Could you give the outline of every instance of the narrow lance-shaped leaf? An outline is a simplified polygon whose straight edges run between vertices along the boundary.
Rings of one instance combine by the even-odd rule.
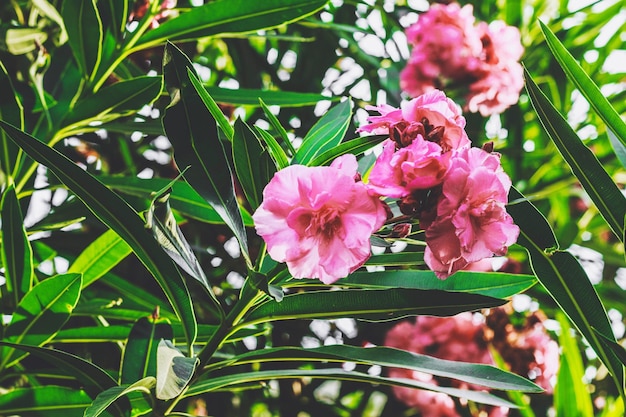
[[[33,253],[23,223],[23,217],[14,187],[10,185],[4,192],[0,203],[2,220],[1,227],[1,258],[7,285],[0,287],[3,296],[1,301],[10,303],[8,311],[12,311],[26,293],[31,289],[33,281]],[[8,294],[3,293],[6,289]]]
[[[135,49],[140,49],[164,43],[166,40],[173,41],[190,40],[214,35],[253,32],[286,24],[310,15],[321,9],[326,4],[328,0],[266,0],[257,2],[245,0],[218,0],[192,9],[176,18],[163,23],[157,28],[149,31],[141,37]]]
[[[615,134],[622,146],[626,146],[626,124],[617,112],[611,105],[605,96],[591,78],[582,68],[574,58],[553,33],[543,22],[539,21],[539,24],[546,39],[547,44],[563,70],[568,77],[576,86],[606,124],[608,128]]]
[[[162,339],[159,343],[157,353],[157,371],[156,394],[157,398],[163,400],[169,400],[179,395],[187,385],[192,377],[198,362],[197,358],[186,358],[170,341]]]
[[[269,151],[271,157],[274,162],[277,169],[279,170],[289,166],[289,162],[287,157],[284,151],[274,137],[268,132],[258,126],[254,126],[255,131],[258,136],[265,142],[265,145]]]
[[[465,311],[470,311],[502,305],[507,301],[475,294],[460,293],[432,290],[420,290],[400,288],[377,290],[360,290],[350,289],[330,291],[312,291],[288,295],[284,297],[280,303],[270,300],[254,309],[244,320],[245,324],[266,322],[278,320],[307,318],[328,319],[347,317],[375,321],[394,320],[408,316],[419,315],[450,316]]]
[[[360,154],[380,143],[385,140],[388,136],[378,135],[373,136],[366,136],[347,141],[325,151],[318,155],[311,161],[309,165],[314,166],[329,165],[336,158],[342,155],[349,153],[356,155]]]
[[[12,81],[8,74],[4,65],[0,61],[0,89],[3,93],[0,96],[0,119],[20,128],[23,128],[24,120],[24,111],[19,97],[13,87]],[[5,131],[0,131],[0,172],[3,172],[5,176],[11,176],[14,166],[17,162],[18,147],[7,137]]]
[[[84,288],[102,277],[121,261],[127,257],[132,251],[129,245],[116,233],[110,228],[84,249],[69,267],[68,272],[80,273],[84,276],[82,286]]]
[[[241,88],[233,89],[211,86],[213,87],[206,87],[207,91],[216,102],[235,105],[259,106],[260,101],[272,106],[291,107],[314,106],[319,102],[325,100],[338,101],[342,98],[340,96],[328,97],[320,94],[310,93],[303,93],[273,90],[258,90]]]
[[[83,411],[92,403],[92,399],[83,391],[72,388],[49,385],[43,386],[14,389],[4,393],[0,397],[0,415],[26,415],[29,417],[83,417]]]
[[[270,180],[276,171],[276,166],[271,158],[267,148],[262,145],[257,137],[247,124],[238,118],[235,123],[233,142],[233,160],[238,179],[253,211],[262,203],[264,188]]]
[[[84,411],[84,417],[95,417],[99,416],[106,411],[109,406],[121,398],[133,392],[140,392],[149,396],[151,389],[155,386],[156,382],[154,377],[146,377],[132,384],[126,384],[110,388],[98,395],[91,405]]]
[[[31,136],[0,120],[0,127],[8,133],[9,137],[27,152],[36,161],[47,166],[77,197],[81,199],[92,213],[122,237],[156,279],[184,326],[188,345],[191,346],[196,336],[196,322],[189,293],[181,275],[169,257],[163,257],[164,253],[158,244],[145,229],[143,220],[139,216],[124,200],[62,154]]]
[[[57,331],[66,323],[78,301],[81,288],[81,275],[69,273],[48,278],[42,281],[31,289],[19,303],[4,333],[4,341],[35,346],[40,346],[52,339]],[[0,369],[12,366],[24,356],[10,348],[3,348]]]
[[[161,339],[171,340],[173,337],[173,329],[167,321],[154,317],[144,317],[136,321],[128,335],[128,340],[125,346],[122,358],[121,374],[120,379],[121,384],[128,384],[149,376],[156,377],[157,348]]]
[[[602,303],[588,277],[581,266],[571,253],[555,250],[558,245],[546,220],[540,212],[516,190],[512,188],[511,195],[513,202],[508,205],[507,209],[520,229],[520,234],[518,242],[528,250],[531,262],[531,266],[538,279],[561,308],[587,340],[598,356],[610,371],[618,388],[622,392],[624,384],[624,371],[623,366],[617,357],[601,343],[592,329],[596,329],[609,339],[615,340],[609,319]],[[545,237],[550,234],[552,238]]]
[[[101,57],[103,34],[102,23],[95,0],[67,0],[62,3],[61,14],[66,27],[67,32],[71,49],[84,78],[89,79],[94,75],[97,70]]]
[[[252,265],[248,254],[246,233],[234,190],[232,174],[223,146],[218,137],[216,123],[200,97],[199,93],[191,82],[190,77],[197,77],[189,59],[173,44],[168,44],[165,49],[163,70],[166,87],[170,95],[171,101],[162,120],[166,132],[174,147],[175,160],[179,168],[187,168],[185,178],[214,208],[233,232],[239,242],[244,257],[249,265]]]
[[[302,144],[296,154],[292,163],[307,165],[311,165],[311,161],[317,156],[339,145],[343,139],[346,133],[351,120],[352,112],[351,108],[352,102],[348,99],[338,104],[332,108],[321,118],[316,122],[303,139]]]
[[[626,198],[589,148],[584,145],[565,119],[556,109],[534,82],[530,74],[526,71],[526,87],[532,103],[543,126],[552,139],[562,155],[585,190],[597,207],[599,211],[617,237],[622,241],[624,234],[624,218],[626,214]]]
[[[292,156],[296,154],[296,151],[293,146],[284,127],[282,125],[278,119],[272,112],[262,99],[259,99],[259,102],[262,108],[264,113],[268,119],[271,125],[277,132]]]

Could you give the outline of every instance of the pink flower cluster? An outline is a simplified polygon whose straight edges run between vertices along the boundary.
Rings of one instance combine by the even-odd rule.
[[[397,324],[386,334],[385,345],[417,353],[430,355],[442,359],[475,363],[494,364],[489,349],[489,345],[493,346],[508,364],[512,371],[528,377],[548,392],[552,392],[552,386],[549,380],[556,375],[559,361],[558,345],[550,338],[538,316],[534,314],[527,318],[525,327],[517,330],[507,321],[508,326],[493,328],[509,318],[507,314],[502,308],[491,311],[485,323],[471,313],[462,313],[453,317],[446,318],[419,316],[414,322],[404,321]],[[453,399],[446,394],[403,387],[393,387],[394,396],[407,405],[419,409],[421,417],[456,417],[461,416]],[[389,370],[389,376],[395,378],[408,378],[437,385],[443,383],[459,388],[482,389],[456,380],[449,380],[406,369],[394,368]],[[504,416],[508,415],[508,409],[501,407],[491,407],[484,411],[491,417]]]
[[[418,217],[426,238],[425,261],[440,279],[446,278],[454,272],[482,259],[506,253],[507,248],[517,240],[519,229],[505,210],[511,181],[501,167],[499,154],[482,149],[470,147],[470,142],[464,130],[465,122],[457,105],[437,89],[401,105],[401,110],[385,105],[369,108],[379,112],[381,116],[372,116],[368,118],[369,123],[358,130],[390,135],[383,145],[383,150],[369,174],[369,187],[381,196],[400,199],[397,205],[404,214]]]
[[[370,256],[370,236],[382,226],[387,217],[386,207],[377,196],[370,194],[365,184],[361,182],[357,173],[357,162],[354,155],[347,154],[338,158],[328,167],[308,167],[300,165],[293,165],[277,172],[263,192],[263,202],[253,215],[257,232],[266,242],[269,255],[276,261],[286,262],[291,275],[296,278],[317,278],[328,285],[346,276],[361,266]]]
[[[472,4],[461,7],[458,3],[445,4],[433,4],[428,11],[421,15],[416,23],[406,30],[407,40],[413,48],[411,56],[401,74],[400,84],[402,89],[414,97],[439,88],[469,85],[466,107],[472,112],[479,112],[484,116],[500,113],[518,101],[520,92],[523,86],[523,71],[519,61],[523,53],[519,30],[498,21],[488,24],[484,22],[476,23]]]

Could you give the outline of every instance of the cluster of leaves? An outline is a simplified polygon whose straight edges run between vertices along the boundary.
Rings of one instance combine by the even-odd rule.
[[[353,318],[370,324],[421,314],[444,316],[496,306],[540,281],[546,291],[533,289],[538,298],[548,293],[585,338],[612,376],[611,396],[624,395],[624,351],[616,341],[600,297],[574,256],[558,248],[580,240],[580,233],[610,228],[619,243],[605,248],[623,264],[625,202],[623,194],[605,167],[619,165],[626,137],[620,117],[585,74],[599,65],[582,69],[548,28],[535,26],[536,18],[546,12],[543,2],[529,21],[522,22],[523,1],[496,10],[511,23],[527,29],[525,36],[533,42],[525,61],[534,74],[548,70],[547,54],[532,52],[546,42],[555,57],[613,134],[613,148],[601,148],[602,165],[558,112],[570,107],[572,86],[563,79],[543,77],[556,93],[548,100],[528,75],[528,100],[502,116],[511,142],[504,150],[516,183],[524,193],[544,193],[549,204],[561,197],[551,190],[573,183],[569,169],[555,169],[549,178],[536,174],[536,155],[523,152],[524,137],[542,138],[538,123],[521,124],[522,116],[539,119],[552,140],[541,145],[558,149],[603,218],[568,236],[556,235],[542,214],[521,194],[512,196],[510,211],[523,231],[520,243],[528,252],[534,275],[462,272],[443,282],[424,269],[420,249],[372,256],[367,265],[387,268],[383,271],[355,273],[330,290],[312,282],[292,280],[285,268],[268,258],[259,239],[250,231],[252,211],[261,203],[261,191],[274,172],[290,164],[325,165],[344,152],[360,155],[384,139],[379,137],[349,138],[354,129],[352,102],[339,97],[366,79],[371,99],[384,90],[391,105],[401,98],[393,74],[401,68],[402,52],[388,54],[399,41],[400,21],[412,8],[368,2],[328,2],[319,0],[216,0],[200,6],[178,2],[178,15],[151,28],[161,2],[146,1],[147,12],[129,25],[130,1],[40,1],[14,2],[0,9],[0,92],[0,167],[2,231],[1,263],[5,284],[0,287],[0,306],[7,321],[0,335],[0,380],[7,391],[0,398],[1,415],[184,415],[187,398],[210,398],[213,415],[227,415],[234,397],[251,409],[256,402],[274,403],[267,380],[345,380],[344,394],[370,383],[429,389],[487,404],[516,406],[533,415],[521,393],[539,391],[531,382],[491,366],[455,363],[385,348],[364,348],[346,345],[304,348],[288,323],[293,320]],[[581,395],[582,362],[578,347],[562,333],[566,371],[561,372],[554,400],[560,415],[594,415],[588,394]],[[460,390],[385,377],[366,371],[373,366],[403,367],[510,392],[510,400],[485,392]],[[297,403],[311,414],[362,415],[369,399],[347,401],[347,395],[332,405]],[[382,60],[363,51],[358,40],[379,37],[385,45]],[[50,202],[36,221],[24,225],[26,208],[35,207],[43,189]],[[619,7],[598,13],[586,9],[589,28],[609,18]],[[562,226],[566,221],[538,196],[539,205],[553,225]],[[280,399],[272,408],[288,410],[290,386],[280,385]],[[336,104],[318,120],[312,107],[321,102]],[[485,120],[469,119],[470,132],[484,132]],[[567,9],[550,26],[561,36]],[[357,64],[364,72],[345,81],[349,67]],[[490,21],[497,14],[486,4],[480,10]],[[551,166],[566,166],[552,155],[542,161]],[[369,24],[371,15],[381,19],[383,29]],[[353,371],[340,366],[344,361],[358,364]],[[611,48],[619,47],[618,36],[609,41]],[[360,158],[364,170],[373,160]],[[581,400],[571,403],[572,389]],[[234,107],[241,117],[231,122]],[[329,83],[329,73],[341,74]],[[247,349],[252,339],[258,349]]]

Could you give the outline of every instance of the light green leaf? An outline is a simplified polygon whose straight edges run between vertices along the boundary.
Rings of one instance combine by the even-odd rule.
[[[251,265],[247,247],[247,236],[235,194],[232,173],[223,146],[218,137],[216,123],[204,104],[189,78],[197,77],[190,61],[177,47],[168,43],[165,49],[164,64],[164,78],[171,100],[163,118],[163,125],[174,148],[176,162],[181,169],[189,167],[185,172],[185,178],[219,214],[235,235],[240,245],[242,254],[247,263]]]
[[[33,252],[27,237],[23,222],[23,218],[19,202],[13,185],[11,185],[3,192],[0,204],[0,218],[2,219],[0,233],[1,250],[0,254],[6,280],[6,285],[0,287],[1,301],[8,304],[6,311],[13,311],[23,297],[32,288],[34,272],[33,265]]]
[[[343,139],[346,133],[351,120],[352,112],[352,103],[349,99],[343,101],[332,108],[321,118],[314,125],[303,139],[302,144],[294,157],[293,164],[311,165],[315,157],[339,145]]]
[[[68,272],[79,273],[83,274],[83,289],[103,276],[121,261],[127,257],[132,251],[129,245],[113,230],[109,229],[100,236],[81,252],[68,269]]]
[[[207,91],[216,102],[225,104],[238,105],[259,106],[260,101],[269,106],[294,107],[311,106],[315,106],[318,102],[326,100],[333,101],[338,101],[341,97],[337,96],[331,97],[324,96],[320,94],[308,93],[303,93],[273,90],[259,90],[240,88],[236,89],[232,89],[217,87],[206,87]]]
[[[421,290],[402,288],[368,290],[348,289],[329,291],[310,291],[286,295],[280,303],[273,300],[269,300],[255,308],[243,321],[247,324],[254,324],[278,320],[295,319],[330,319],[344,317],[375,321],[395,320],[401,318],[416,315],[450,316],[465,311],[470,311],[502,305],[507,301],[476,294],[460,293],[432,290]]]
[[[72,51],[84,78],[90,80],[95,74],[99,66],[102,52],[103,34],[102,22],[96,4],[97,0],[67,0],[62,3],[61,15],[64,21]]]
[[[191,346],[196,336],[196,322],[189,293],[180,273],[169,258],[165,256],[158,244],[145,229],[143,220],[137,214],[126,202],[88,173],[83,170],[62,154],[31,136],[1,121],[0,125],[16,143],[38,162],[47,166],[95,215],[124,239],[142,262],[157,280],[180,319],[185,326],[187,343]]]
[[[0,397],[0,414],[5,415],[18,415],[32,417],[83,417],[83,411],[91,404],[92,400],[84,391],[71,388],[50,385],[37,387],[19,388],[3,393]]]
[[[40,14],[55,22],[59,26],[60,32],[58,36],[58,44],[61,45],[68,41],[68,36],[63,19],[59,12],[57,10],[49,1],[45,0],[32,0],[33,6],[37,8]]]
[[[544,128],[552,139],[562,155],[585,190],[597,207],[599,211],[617,237],[622,240],[624,236],[624,218],[626,214],[626,197],[616,185],[592,152],[583,144],[564,118],[556,109],[534,82],[531,76],[526,71],[526,87],[536,112]]]
[[[262,108],[264,113],[269,121],[271,125],[276,131],[289,151],[291,155],[295,155],[296,152],[291,142],[285,129],[275,115],[271,111],[267,105],[260,98],[259,102]],[[285,154],[285,160],[287,157]]]
[[[418,270],[391,270],[389,271],[359,272],[353,273],[339,282],[345,285],[357,288],[410,288],[424,290],[438,290],[473,293],[498,298],[506,298],[522,292],[533,286],[537,281],[533,275],[522,275],[488,272],[459,271],[445,280],[437,279],[432,271]]]
[[[216,102],[194,73],[194,75],[189,77],[190,80],[200,97],[202,101],[213,117],[222,131],[230,141],[232,141],[234,130],[230,123]]]
[[[200,7],[196,7],[174,19],[165,22],[155,29],[149,31],[141,37],[135,49],[141,49],[162,44],[167,40],[172,41],[194,40],[200,37],[251,32],[283,25],[308,16],[319,10],[326,4],[328,0],[265,0],[261,2],[253,2],[246,0],[217,0]]]
[[[262,129],[257,126],[254,126],[255,131],[258,136],[263,140],[277,169],[279,170],[284,168],[288,166],[289,162],[287,156],[274,137],[268,132]]]
[[[192,377],[198,362],[197,358],[186,358],[170,341],[162,339],[159,343],[157,353],[157,359],[156,398],[163,400],[169,400],[179,395],[187,385]]]
[[[169,340],[173,339],[173,332],[172,327],[167,321],[152,317],[143,317],[135,322],[128,335],[128,339],[123,352],[120,380],[121,384],[128,384],[146,377],[151,376],[156,378],[157,348],[161,339]]]
[[[92,121],[102,122],[122,116],[135,113],[145,105],[149,104],[159,97],[162,86],[162,76],[143,76],[127,80],[117,82],[101,89],[97,92],[78,101],[63,122],[68,126],[86,126]]]
[[[342,369],[331,369],[286,369],[237,373],[230,375],[215,377],[193,384],[185,394],[186,397],[242,385],[253,382],[264,382],[270,380],[304,378],[357,381],[367,383],[423,389],[440,392],[456,397],[468,399],[475,402],[492,405],[516,408],[515,404],[509,402],[494,395],[484,392],[465,390],[435,385],[422,382],[413,379],[380,377],[354,371],[346,371]]]
[[[8,74],[4,65],[0,61],[0,89],[3,93],[3,98],[0,102],[0,120],[3,120],[21,129],[24,124],[24,110],[19,97]],[[17,162],[18,147],[7,137],[5,131],[0,131],[0,176],[11,177],[13,169]]]
[[[555,250],[556,241],[540,234],[540,230],[550,230],[550,226],[542,215],[530,202],[525,199],[514,188],[511,192],[514,202],[509,204],[507,209],[520,229],[518,243],[526,248],[530,256],[531,266],[538,279],[548,292],[587,340],[598,356],[610,371],[619,390],[623,391],[624,381],[624,371],[623,366],[617,357],[601,343],[592,328],[596,329],[609,339],[614,340],[611,325],[604,307],[588,277],[581,266],[571,253]]]
[[[624,145],[611,129],[607,128],[607,134],[609,138],[611,144],[618,159],[624,168],[626,168],[626,145]]]
[[[559,344],[561,351],[559,369],[557,376],[557,381],[554,392],[554,404],[558,417],[594,417],[592,400],[584,380],[585,372],[579,346],[576,338],[570,331],[570,326],[566,317],[562,314],[557,315],[560,326]]]
[[[337,145],[331,149],[329,149],[315,157],[308,165],[317,166],[328,165],[336,158],[342,155],[350,153],[356,155],[358,155],[362,153],[385,140],[387,136],[378,135],[374,136],[366,136],[351,140]]]
[[[108,389],[97,396],[92,405],[87,408],[84,413],[84,417],[96,417],[100,415],[112,404],[117,400],[131,393],[136,392],[144,393],[149,395],[151,389],[155,386],[156,382],[155,377],[147,377],[132,384],[127,384],[113,387]]]
[[[210,370],[252,363],[262,363],[278,361],[298,361],[343,362],[348,361],[362,364],[409,369],[442,377],[456,379],[468,383],[501,390],[512,390],[526,392],[540,392],[544,390],[528,380],[490,365],[468,363],[445,360],[429,356],[387,347],[371,347],[365,348],[346,345],[330,345],[309,349],[294,347],[278,347],[248,352],[210,366]]]
[[[612,106],[598,87],[582,68],[574,58],[547,26],[539,20],[539,24],[546,39],[547,44],[563,70],[568,77],[576,86],[594,109],[619,140],[622,146],[626,146],[626,124]]]
[[[81,286],[81,275],[70,273],[51,277],[42,281],[31,289],[22,299],[14,312],[11,320],[4,333],[4,341],[20,344],[25,344],[33,346],[41,346],[53,338],[55,333],[67,322],[79,298]],[[0,369],[12,366],[23,357],[10,348],[4,348],[2,355],[2,360],[0,364]]]
[[[263,200],[263,190],[277,170],[267,148],[263,147],[255,134],[246,123],[237,118],[234,126],[233,147],[233,159],[235,168],[239,182],[247,198],[252,210],[256,210]]]
[[[46,41],[48,36],[46,32],[38,28],[24,27],[15,27],[10,24],[6,23],[0,25],[0,50],[4,50],[13,55],[23,55],[35,50],[38,44],[42,44]]]

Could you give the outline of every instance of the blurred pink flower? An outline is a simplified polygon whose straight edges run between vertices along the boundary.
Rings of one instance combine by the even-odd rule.
[[[286,262],[291,274],[296,278],[318,278],[326,284],[332,283],[360,267],[370,256],[370,235],[382,226],[387,216],[384,205],[377,197],[370,194],[363,182],[357,181],[357,164],[355,156],[349,154],[337,158],[329,167],[311,167],[292,165],[276,173],[263,192],[263,202],[253,215],[257,232],[266,242],[268,252],[275,261]]]
[[[420,219],[422,227],[425,231],[427,245],[424,256],[425,263],[443,280],[456,271],[464,268],[470,263],[496,255],[504,255],[508,247],[517,240],[519,229],[513,222],[505,207],[511,182],[500,165],[499,155],[487,152],[479,148],[459,149],[450,160],[450,166],[443,182],[442,195],[437,205],[436,216],[432,219],[426,216]]]

